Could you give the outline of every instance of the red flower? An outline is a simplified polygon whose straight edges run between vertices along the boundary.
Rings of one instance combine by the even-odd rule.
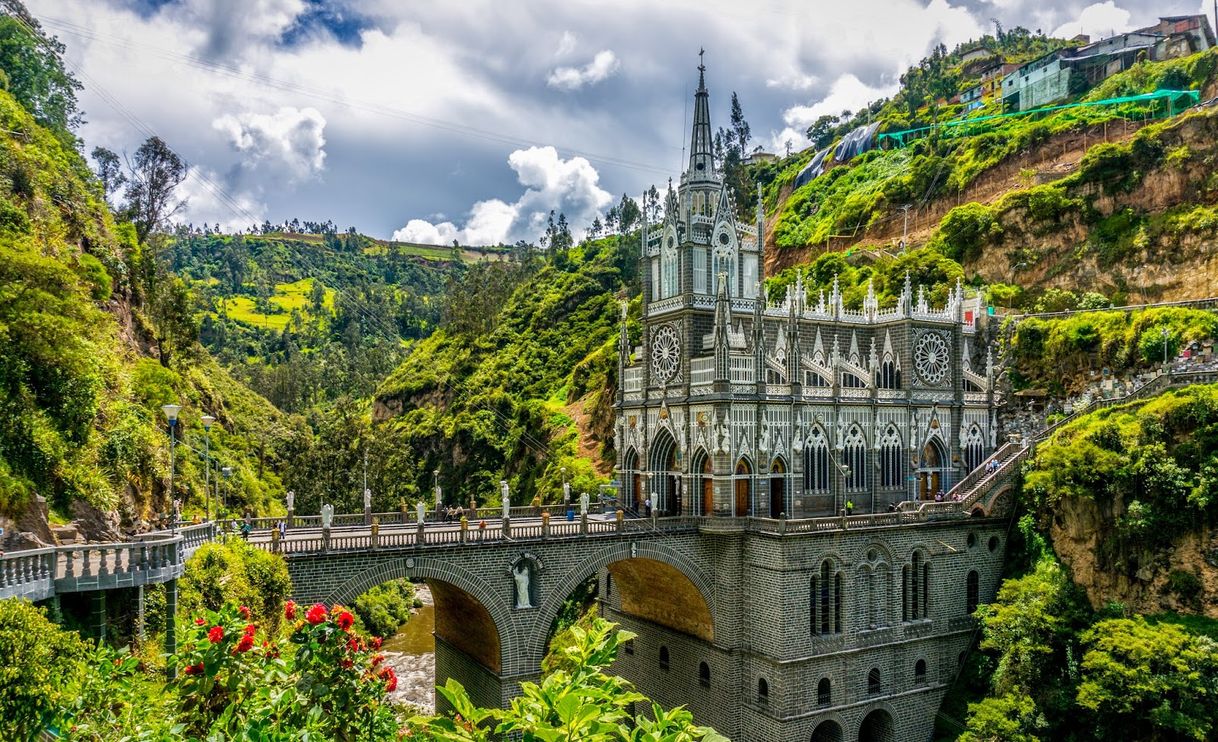
[[[285,618],[290,621],[294,621],[296,617],[296,603],[290,600],[285,603],[284,613],[285,611]]]
[[[321,623],[326,620],[327,610],[322,604],[318,603],[310,608],[306,614],[306,620],[311,624],[316,625]]]
[[[201,626],[205,624],[206,622],[204,618],[200,617],[196,617],[194,620],[195,624]]]
[[[383,641],[381,637],[372,637],[372,647],[375,649],[380,649],[382,645],[382,641]]]
[[[218,625],[211,628],[208,633],[208,638],[211,643],[218,643],[223,639],[224,633],[224,628]]]
[[[359,640],[353,636],[349,638],[347,644],[347,648],[352,652],[358,652],[360,649]]]
[[[397,687],[397,679],[396,674],[391,667],[385,667],[378,673],[378,677],[385,681],[386,685],[386,692],[394,692]]]
[[[349,631],[354,621],[354,616],[349,612],[344,610],[336,617],[336,622],[341,630],[345,631]]]
[[[351,669],[353,666],[353,661],[347,658],[342,658],[339,663],[340,667],[344,669]]]
[[[184,673],[188,675],[195,675],[203,673],[204,668],[202,662],[197,664],[188,666],[184,668]]]
[[[242,605],[238,607],[238,611],[244,620],[249,620],[251,615],[250,609],[246,605]]]
[[[376,667],[382,663],[385,658],[383,654],[377,654],[372,657],[371,662],[371,667]]]
[[[235,649],[235,653],[243,653],[250,650],[253,646],[254,642],[252,635],[247,634],[242,637]]]
[[[244,635],[252,637],[256,632],[256,625],[252,623],[245,625],[244,631]]]

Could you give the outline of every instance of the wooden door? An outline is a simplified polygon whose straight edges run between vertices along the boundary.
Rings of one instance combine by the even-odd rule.
[[[708,516],[713,514],[714,508],[714,484],[713,480],[708,474],[704,474],[701,480],[702,494],[702,515]]]
[[[775,476],[770,479],[770,518],[778,518],[785,510],[785,478],[782,476]]]

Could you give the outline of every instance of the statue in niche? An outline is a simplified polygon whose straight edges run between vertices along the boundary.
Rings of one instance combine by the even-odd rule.
[[[332,504],[326,503],[322,507],[320,512],[322,527],[326,529],[330,528],[333,517],[334,509]]]
[[[516,566],[512,568],[512,573],[515,584],[516,596],[516,603],[515,607],[518,609],[524,609],[532,607],[529,590],[530,586],[530,569],[528,563],[522,560]]]
[[[726,425],[721,421],[717,427],[717,437],[718,435],[717,450],[719,454],[728,453],[730,448],[730,436]]]

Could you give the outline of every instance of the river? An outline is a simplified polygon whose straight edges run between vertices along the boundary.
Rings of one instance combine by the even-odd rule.
[[[406,623],[399,627],[398,632],[384,642],[382,649],[386,657],[386,663],[393,668],[398,678],[398,689],[389,696],[392,701],[417,707],[422,714],[434,714],[435,652],[435,642],[433,634],[435,623],[433,598],[426,584],[420,582],[416,587],[416,595],[423,604]]]

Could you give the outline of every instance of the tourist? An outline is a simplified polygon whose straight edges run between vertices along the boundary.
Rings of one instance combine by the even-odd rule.
[[[650,518],[652,509],[652,502],[651,497],[647,497],[644,501],[644,513],[645,517]]]
[[[278,524],[278,528],[281,540],[286,539],[286,533],[287,527],[286,520],[281,520]]]
[[[252,531],[252,526],[248,518],[242,522],[242,524],[240,529],[243,540],[248,540],[249,536]]]
[[[897,511],[897,507],[895,503],[890,502],[888,505],[888,512],[895,512]]]
[[[464,517],[464,508],[458,503],[456,507],[456,511],[455,513],[457,521],[461,521]]]
[[[935,497],[935,502],[943,502],[944,498],[944,494],[941,489],[936,492]]]
[[[852,515],[854,507],[854,504],[852,500],[848,499],[845,504],[846,515]]]
[[[542,502],[539,494],[534,496],[531,505],[534,510],[534,515],[539,518]]]

